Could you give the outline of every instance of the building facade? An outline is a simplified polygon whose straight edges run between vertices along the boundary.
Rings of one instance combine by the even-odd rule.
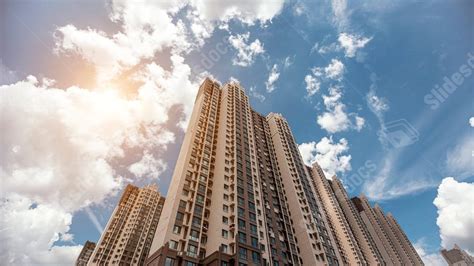
[[[389,214],[386,216],[378,205],[371,207],[370,204],[365,196],[362,195],[351,199],[357,209],[368,232],[372,238],[386,265],[424,265],[423,262],[408,239],[395,220],[392,215]]]
[[[304,163],[288,123],[282,115],[274,113],[264,116],[251,109],[248,97],[238,83],[232,82],[224,85],[207,78],[201,85],[197,94],[193,111],[177,161],[160,220],[146,264],[155,266],[244,265],[389,265],[400,261],[394,246],[382,246],[390,241],[388,235],[382,240],[374,239],[373,230],[382,235],[390,226],[390,216],[386,216],[388,227],[367,228],[366,218],[349,198],[340,182],[327,180],[319,166],[308,167]],[[400,239],[399,232],[391,229],[391,236]],[[396,247],[407,250],[403,243]],[[369,219],[378,219],[372,212]],[[381,244],[384,254],[378,249]]]
[[[90,241],[86,241],[76,261],[76,266],[86,266],[94,250],[95,249],[96,243]]]
[[[340,264],[340,258],[321,206],[314,196],[314,189],[286,121],[280,115],[272,114],[265,117],[252,110],[249,104],[249,99],[238,83],[230,83],[223,86],[207,78],[199,88],[194,108],[174,172],[162,216],[153,242],[151,256],[147,261],[147,265],[196,265],[200,264],[217,265],[296,265],[313,265]]]
[[[474,257],[470,256],[468,253],[455,244],[453,248],[454,249],[447,250],[445,249],[441,250],[441,253],[444,259],[445,259],[449,266],[474,266]]]
[[[87,265],[144,265],[145,261],[149,254],[154,234],[158,224],[165,199],[160,194],[156,185],[151,185],[141,188],[136,187],[128,184],[122,195],[118,204],[114,210],[101,237],[90,258]]]

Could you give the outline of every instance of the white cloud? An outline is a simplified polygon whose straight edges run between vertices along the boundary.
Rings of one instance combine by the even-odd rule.
[[[312,96],[318,92],[319,92],[321,84],[319,80],[315,77],[312,75],[309,74],[305,76],[306,89],[308,98],[309,97]]]
[[[340,80],[342,79],[342,75],[344,71],[344,64],[340,61],[336,59],[332,59],[330,63],[327,67],[324,68],[324,71],[326,75],[326,77],[336,80]]]
[[[223,1],[201,0],[191,1],[191,2],[196,8],[199,13],[207,20],[220,20],[225,22],[233,18],[238,19],[248,24],[252,24],[257,21],[264,23],[270,20],[281,12],[285,0],[267,1],[241,1],[237,0]]]
[[[331,0],[331,3],[333,11],[333,23],[337,26],[339,30],[343,30],[347,28],[349,23],[349,15],[347,9],[347,0]]]
[[[356,56],[357,51],[365,46],[372,38],[369,38],[356,35],[352,35],[347,33],[340,33],[338,40],[341,46],[345,51],[345,56],[350,58]]]
[[[269,74],[268,79],[265,83],[267,92],[270,93],[275,90],[275,85],[274,83],[279,79],[280,73],[278,72],[278,68],[277,64],[274,64]]]
[[[471,127],[474,127],[474,117],[472,117],[469,119],[469,123]]]
[[[474,201],[474,183],[458,182],[453,177],[448,177],[443,179],[438,188],[438,193],[433,203],[438,209],[437,225],[440,229],[440,235],[442,242],[442,246],[446,248],[451,248],[454,244],[458,244],[462,248],[474,255],[474,238],[472,238],[472,232],[474,232],[474,209],[472,205]]]
[[[257,39],[252,42],[248,44],[250,33],[248,32],[244,34],[232,35],[228,38],[230,43],[238,52],[236,56],[232,61],[234,65],[238,65],[244,67],[249,66],[253,64],[256,56],[265,52],[262,43]]]
[[[426,246],[425,241],[424,239],[420,239],[415,243],[414,242],[413,246],[423,261],[425,265],[434,266],[446,266],[447,264],[443,257],[442,256],[438,251],[433,253],[428,253],[426,250]]]
[[[156,179],[167,169],[167,165],[163,160],[155,158],[152,154],[147,152],[143,154],[143,155],[140,161],[136,162],[129,166],[128,170],[137,177],[147,177],[152,179]]]
[[[363,118],[355,114],[347,114],[345,110],[346,106],[341,102],[342,92],[338,87],[331,87],[329,91],[329,95],[323,95],[323,101],[327,111],[317,117],[317,122],[322,128],[330,133],[334,133],[347,130],[351,128],[355,129],[359,131],[364,127],[365,121]],[[355,117],[353,122],[350,118],[351,115]]]
[[[376,95],[374,90],[370,90],[368,94],[366,96],[367,103],[370,109],[378,118],[382,118],[384,113],[388,110],[389,110],[389,106],[386,99],[380,97]]]
[[[341,80],[344,72],[344,64],[340,61],[336,59],[332,59],[330,63],[325,67],[313,67],[311,70],[311,74],[305,75],[305,80],[307,93],[307,97],[310,97],[319,92],[321,85],[322,81],[334,80],[339,81]]]
[[[461,178],[469,177],[474,175],[474,153],[473,155],[474,147],[474,135],[468,134],[463,137],[459,139],[455,146],[447,152],[446,163],[446,170],[449,175],[453,175],[457,176]]]
[[[123,183],[123,178],[117,175],[111,161],[125,156],[127,147],[148,150],[154,149],[161,150],[174,139],[171,133],[163,129],[164,123],[168,121],[167,112],[171,106],[180,102],[166,94],[174,95],[174,91],[165,91],[155,83],[145,83],[139,90],[135,99],[125,99],[117,90],[87,90],[76,87],[65,89],[50,88],[31,76],[26,80],[10,85],[0,86],[1,100],[1,111],[0,122],[2,134],[1,143],[1,163],[0,167],[2,204],[1,211],[8,219],[2,228],[13,227],[14,234],[7,230],[0,232],[1,239],[12,243],[8,248],[8,252],[3,259],[21,264],[40,263],[41,258],[47,258],[52,256],[50,252],[61,252],[61,247],[51,249],[58,236],[67,234],[71,221],[70,217],[77,211],[94,203],[100,203],[108,196],[120,189]],[[29,224],[44,223],[44,228],[33,233]],[[36,211],[52,214],[40,219]],[[163,73],[163,82],[173,79]],[[32,204],[36,204],[35,212],[29,209]],[[37,237],[31,237],[36,234],[45,234]],[[30,245],[31,239],[38,240]],[[63,248],[72,251],[71,246]]]
[[[347,171],[351,170],[351,166],[350,162],[351,158],[351,155],[342,155],[349,150],[349,146],[347,140],[344,138],[340,139],[339,142],[333,142],[332,136],[329,138],[325,137],[321,139],[318,143],[315,142],[303,143],[299,145],[299,150],[302,156],[305,163],[309,165],[316,162],[320,165],[324,172],[327,178],[330,178],[337,173],[344,173]]]
[[[266,97],[258,92],[255,87],[256,86],[252,86],[249,88],[249,92],[250,96],[251,96],[255,98],[261,102],[265,101]]]
[[[388,152],[383,159],[378,167],[378,172],[370,179],[365,182],[363,186],[363,193],[372,200],[388,200],[415,193],[435,186],[437,182],[426,178],[413,178],[413,176],[419,177],[421,173],[412,171],[408,171],[395,173],[394,169],[397,169],[396,163],[399,159],[400,153],[398,149],[396,152]]]

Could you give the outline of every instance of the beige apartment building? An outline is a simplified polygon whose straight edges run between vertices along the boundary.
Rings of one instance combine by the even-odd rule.
[[[317,164],[311,168],[305,165],[287,121],[282,115],[274,113],[264,116],[253,110],[249,103],[249,98],[238,83],[232,82],[223,85],[208,78],[201,85],[197,94],[193,111],[174,171],[163,209],[146,264],[156,266],[249,265],[393,265],[401,261],[389,237],[401,238],[399,232],[392,228],[387,215],[388,226],[372,226],[372,222],[377,223],[377,216],[371,207],[369,215],[351,201],[340,182],[327,180]],[[402,243],[397,246],[400,250],[410,250]],[[384,230],[392,230],[389,236]],[[402,255],[409,260],[411,255]]]
[[[84,244],[82,249],[76,261],[76,266],[86,266],[96,246],[96,243],[90,241],[86,241]]]
[[[222,85],[207,78],[199,88],[191,118],[177,162],[147,265],[316,265],[341,264],[332,234],[321,207],[315,198],[310,180],[286,121],[280,115],[274,114],[264,117],[251,109],[249,99],[239,84],[233,82]]]
[[[335,197],[350,228],[367,265],[385,265],[390,263],[384,261],[377,246],[365,225],[358,211],[346,191],[341,181],[335,176],[330,180],[328,180],[330,184]]]
[[[345,265],[368,265],[364,258],[354,235],[353,234],[348,222],[346,219],[342,209],[339,204],[329,182],[320,166],[316,162],[310,168],[308,165],[308,170],[310,171],[318,197],[322,204],[328,218],[330,227],[335,236],[337,246],[341,255],[342,260]]]
[[[118,204],[114,210],[100,239],[88,261],[87,265],[144,265],[146,258],[148,257],[154,234],[159,221],[165,198],[161,196],[156,185],[151,185],[141,188],[136,187],[128,184],[122,195]]]
[[[474,266],[474,257],[470,256],[466,251],[462,249],[456,244],[455,244],[453,248],[449,250],[444,249],[440,251],[442,252],[441,253],[444,259],[445,259],[449,266]]]
[[[379,206],[371,207],[370,204],[365,196],[361,195],[361,196],[352,198],[352,201],[356,207],[366,227],[383,259],[387,265],[424,265],[421,259],[408,239],[391,215],[387,218]]]

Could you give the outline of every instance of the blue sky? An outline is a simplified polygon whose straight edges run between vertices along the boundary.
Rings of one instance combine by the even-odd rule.
[[[1,5],[0,49],[2,102],[5,107],[1,128],[10,128],[2,142],[2,181],[7,189],[2,189],[2,197],[10,202],[25,203],[24,217],[27,221],[41,205],[64,219],[41,236],[41,248],[51,249],[51,245],[75,247],[63,253],[48,253],[54,255],[73,256],[83,242],[100,238],[97,228],[105,226],[123,184],[130,182],[141,185],[156,181],[166,194],[197,85],[206,74],[222,82],[237,79],[251,96],[252,106],[261,113],[278,112],[287,118],[306,161],[320,161],[327,174],[335,173],[342,178],[354,196],[363,193],[394,215],[428,263],[439,263],[438,250],[455,242],[474,253],[474,243],[462,231],[473,228],[472,206],[467,195],[448,196],[460,191],[473,191],[474,167],[472,152],[474,148],[473,121],[474,52],[472,27],[474,6],[472,1],[359,1],[352,3],[342,1],[275,1],[270,4],[258,0],[249,7],[229,4],[194,6],[185,2],[179,7],[95,2],[4,1]],[[88,189],[94,181],[99,184],[86,195],[65,194],[74,183],[74,170],[80,178],[101,173],[108,177],[99,182],[100,174],[83,186]],[[20,189],[19,172],[35,171],[33,180],[47,177],[45,184],[29,189]],[[16,243],[8,247],[12,254],[4,255],[9,261],[43,263],[39,261],[20,261]],[[70,157],[72,166],[60,160],[62,152],[82,154]],[[466,216],[449,218],[449,214],[468,207]],[[82,163],[94,168],[87,174],[75,167]],[[57,197],[44,196],[59,183]],[[453,231],[447,224],[454,220],[463,225]],[[143,140],[146,135],[139,126],[144,126],[155,138]],[[164,14],[143,15],[144,10],[158,10]],[[12,119],[41,121],[11,124]],[[48,147],[62,143],[71,149]],[[60,89],[55,97],[48,94],[54,88]],[[444,85],[451,93],[438,93]],[[19,217],[11,214],[5,220],[12,221]],[[141,39],[133,33],[151,34]],[[52,160],[36,159],[39,153]],[[367,163],[376,165],[367,174]],[[15,101],[29,97],[24,105]],[[13,207],[3,203],[2,208],[7,211]],[[62,122],[46,121],[48,117]],[[45,145],[36,144],[46,138]]]

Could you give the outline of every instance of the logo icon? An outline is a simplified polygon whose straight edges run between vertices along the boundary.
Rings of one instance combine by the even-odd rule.
[[[403,119],[392,121],[385,124],[385,125],[379,133],[379,137],[383,138],[387,142],[395,148],[399,148],[411,145],[412,144],[419,140],[419,133],[407,120]]]

